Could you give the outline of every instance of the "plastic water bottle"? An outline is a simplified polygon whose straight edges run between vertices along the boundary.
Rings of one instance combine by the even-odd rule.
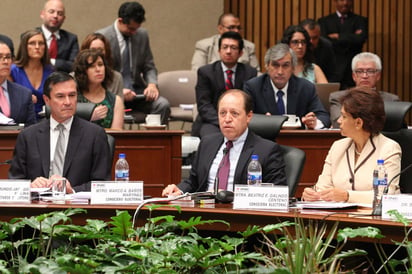
[[[377,206],[379,206],[381,201],[384,190],[387,186],[388,181],[387,180],[387,173],[386,169],[384,165],[384,160],[380,159],[378,160],[377,161],[377,165],[374,170],[373,173],[373,185],[374,195],[373,206],[374,210]]]
[[[253,155],[252,154],[250,163],[249,163],[247,172],[248,172],[247,184],[250,185],[255,185],[260,186],[262,182],[262,170],[261,165],[258,160],[260,160],[259,159],[258,155]]]
[[[115,181],[129,181],[129,166],[127,161],[126,160],[126,156],[124,153],[120,153],[119,155],[119,159],[117,161],[115,165]]]

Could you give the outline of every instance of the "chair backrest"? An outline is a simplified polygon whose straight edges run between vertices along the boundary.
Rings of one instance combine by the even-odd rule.
[[[254,114],[248,126],[250,130],[251,130],[263,138],[268,139],[274,141],[278,135],[283,124],[287,120],[287,116],[274,115]]]
[[[306,155],[304,151],[298,148],[293,147],[284,145],[280,145],[283,154],[285,165],[285,171],[287,180],[287,184],[289,188],[289,197],[294,197],[303,169],[306,157]]]
[[[412,129],[403,128],[397,131],[383,131],[382,133],[386,136],[396,141],[401,147],[402,151],[401,166],[401,170],[402,170],[412,164]],[[412,193],[412,168],[411,168],[402,173],[400,176],[399,186],[402,193]]]
[[[329,96],[331,92],[338,91],[339,91],[340,87],[340,83],[336,83],[333,82],[329,83],[315,83],[315,87],[317,92],[317,94],[325,109],[325,110],[329,112],[330,110]]]
[[[163,72],[158,75],[158,85],[160,94],[164,97],[169,101],[171,107],[177,107],[181,104],[195,104],[196,100],[195,95],[195,87],[197,80],[197,72],[190,70],[177,70],[173,71]]]
[[[85,103],[79,102],[77,103],[76,116],[77,116],[84,119],[88,121],[90,121],[93,112],[96,106],[96,104],[92,103]],[[45,109],[45,114],[48,119],[50,116],[50,109],[46,104]]]
[[[384,101],[384,105],[385,109],[386,117],[384,128],[383,130],[386,131],[397,131],[405,127],[405,117],[407,113],[408,113],[412,106],[412,102],[396,101]]]
[[[111,156],[111,160],[110,163],[113,164],[113,162],[115,151],[115,138],[111,135],[107,134],[107,136],[109,147],[109,151]]]

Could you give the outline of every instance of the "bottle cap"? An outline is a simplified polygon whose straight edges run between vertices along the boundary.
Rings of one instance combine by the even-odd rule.
[[[251,156],[252,161],[253,160],[258,160],[259,159],[258,155],[254,154]]]
[[[378,159],[377,162],[379,164],[384,164],[384,160],[382,159]]]
[[[119,153],[119,159],[125,159],[125,155],[126,157],[125,153]]]

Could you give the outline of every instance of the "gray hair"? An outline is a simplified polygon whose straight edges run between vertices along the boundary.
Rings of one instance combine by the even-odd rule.
[[[353,57],[351,66],[353,72],[356,68],[356,64],[359,62],[374,62],[377,70],[381,71],[382,70],[382,66],[380,57],[377,55],[373,53],[369,52],[362,52]]]
[[[281,59],[287,55],[289,52],[292,58],[292,68],[296,67],[297,63],[297,58],[294,52],[289,46],[289,45],[282,43],[280,43],[275,45],[268,49],[265,55],[264,60],[265,64],[268,65],[272,61]]]

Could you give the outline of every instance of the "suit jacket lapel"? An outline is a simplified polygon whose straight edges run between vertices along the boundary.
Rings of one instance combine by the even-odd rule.
[[[35,139],[35,143],[38,147],[39,155],[40,153],[40,158],[43,159],[42,164],[43,174],[47,177],[49,176],[50,168],[50,123],[48,119],[43,121],[42,120],[43,125],[39,129],[34,137]]]
[[[239,89],[243,89],[243,84],[245,80],[245,70],[243,64],[239,63],[237,63],[236,73],[235,78],[234,88]]]
[[[295,77],[297,76],[292,75],[290,79],[289,78],[289,83],[287,93],[287,109],[286,113],[293,114],[297,113],[296,108],[297,104],[297,100],[300,100],[297,97],[295,85],[296,84]]]
[[[10,113],[10,117],[16,117],[18,112],[20,108],[20,100],[15,100],[18,98],[15,98],[15,94],[13,91],[9,81],[7,79],[7,90],[9,97]]]
[[[82,128],[78,123],[78,119],[80,118],[74,117],[73,122],[71,126],[67,148],[65,158],[63,173],[63,176],[66,176],[69,168],[74,158],[78,147],[82,139],[83,133]]]
[[[242,178],[243,170],[247,169],[247,165],[252,154],[253,150],[253,142],[254,136],[253,134],[249,129],[248,134],[243,147],[236,167],[234,179],[234,184],[242,181]]]
[[[216,98],[218,98],[225,90],[225,81],[224,74],[225,72],[223,71],[221,62],[217,62],[215,67],[214,70],[214,74],[216,81],[216,86],[218,93]]]
[[[274,91],[270,81],[271,81],[269,75],[266,75],[263,85],[262,92],[262,94],[264,98],[267,109],[272,115],[277,115],[278,113],[276,102],[274,94]]]
[[[205,189],[207,190],[207,186],[203,188],[204,184],[208,184],[208,180],[209,174],[210,169],[219,149],[221,146],[223,142],[223,135],[221,135],[216,142],[210,142],[210,144],[207,148],[202,151],[202,155],[197,156],[200,157],[205,160],[200,162],[203,164],[201,165],[207,168],[206,173],[204,174],[198,174],[198,176],[202,176],[201,181],[200,179],[201,185],[199,185],[199,189]]]

